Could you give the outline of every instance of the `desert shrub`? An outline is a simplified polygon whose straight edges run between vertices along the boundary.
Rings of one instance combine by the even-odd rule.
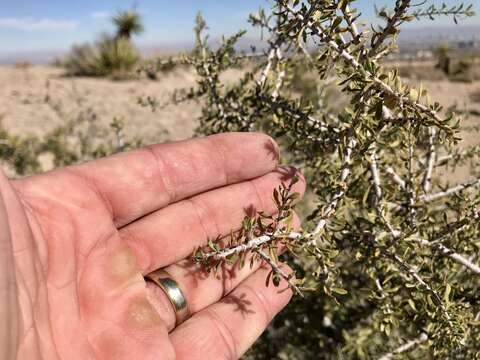
[[[75,76],[99,76],[100,72],[98,64],[98,50],[92,45],[88,43],[80,45],[74,45],[66,59],[60,60],[59,63],[64,66],[66,70],[68,75]]]
[[[440,44],[434,48],[434,53],[438,60],[438,64],[437,62],[436,67],[442,71],[447,75],[450,75],[452,71],[451,67],[452,63],[452,59],[450,54],[451,50],[448,44]]]
[[[452,81],[463,82],[471,82],[476,79],[473,71],[474,63],[474,59],[467,56],[453,57],[452,52],[448,44],[440,44],[434,48],[434,53],[437,58],[437,63],[435,68],[441,70],[448,79]]]
[[[120,38],[114,38],[104,34],[99,41],[94,45],[87,44],[74,46],[70,54],[64,62],[65,67],[68,75],[77,76],[109,76],[115,79],[119,79],[126,78],[133,75],[133,70],[140,57],[137,51],[133,45],[128,39]]]
[[[408,62],[404,64],[399,64],[396,68],[400,77],[404,79],[421,80],[433,81],[437,81],[448,80],[449,78],[444,72],[437,67],[430,64],[412,64]]]
[[[138,53],[130,41],[123,38],[110,38],[109,36],[105,36],[97,43],[98,51],[98,58],[97,62],[100,71],[100,75],[109,75],[115,78],[123,78],[128,76],[131,72],[139,59]]]
[[[460,60],[456,65],[456,66],[453,72],[450,77],[451,82],[452,81],[465,82],[469,83],[473,81],[474,80],[472,72],[472,68],[473,66],[471,62],[464,60]]]
[[[0,160],[1,160],[9,164],[14,171],[19,174],[24,174],[33,173],[39,171],[40,167],[37,150],[39,142],[37,138],[33,137],[13,135],[8,132],[4,127],[1,121],[1,116],[0,119]]]
[[[177,57],[173,58],[157,57],[152,58],[143,60],[138,67],[137,72],[144,75],[151,80],[159,80],[159,74],[164,75],[171,73],[174,71],[180,72],[189,70],[189,66],[185,64]]]
[[[265,214],[245,218],[242,230],[223,244],[196,250],[194,258],[212,272],[227,261],[241,261],[247,252],[271,265],[272,274],[267,283],[283,276],[294,291],[304,295],[278,317],[247,358],[259,359],[418,358],[474,358],[478,352],[480,309],[478,298],[480,269],[477,258],[480,245],[479,179],[474,177],[457,184],[449,184],[444,167],[476,159],[480,153],[477,147],[460,151],[456,145],[459,118],[453,113],[444,113],[440,104],[430,101],[425,90],[412,88],[403,83],[396,70],[386,68],[381,60],[394,50],[401,24],[426,16],[452,15],[456,20],[472,14],[472,6],[418,8],[408,0],[396,0],[394,10],[382,9],[377,12],[385,24],[371,28],[358,25],[359,12],[351,7],[356,1],[294,1],[276,0],[272,12],[261,11],[250,18],[253,25],[261,27],[265,35],[267,51],[253,54],[258,60],[236,85],[222,83],[220,74],[246,60],[234,47],[243,31],[225,39],[219,48],[211,48],[204,33],[207,26],[201,17],[197,18],[196,32],[197,46],[187,61],[197,70],[198,85],[194,95],[204,103],[198,131],[205,134],[227,131],[264,131],[276,138],[285,150],[284,158],[303,169],[315,201],[301,233],[295,233],[278,219],[287,218],[291,208],[287,185],[274,193],[280,216],[266,218],[275,225],[265,226]],[[270,251],[282,243],[289,249],[284,258],[296,268],[296,277],[287,276],[278,269],[276,257]],[[325,90],[333,77],[349,103],[344,107],[329,107]],[[306,50],[312,44],[317,45],[314,51]]]
[[[76,112],[64,109],[61,104],[50,101],[46,104],[63,120],[62,124],[47,132],[42,136],[14,135],[5,129],[0,120],[0,162],[8,164],[15,176],[31,175],[43,169],[40,160],[41,155],[49,155],[54,166],[58,167],[91,160],[141,146],[144,142],[137,136],[130,136],[128,141],[124,136],[125,120],[117,118],[112,119],[110,126],[104,126],[98,120],[97,114],[90,108],[84,108]]]
[[[469,95],[469,96],[472,102],[475,103],[480,103],[480,90],[478,90],[473,92]]]
[[[26,70],[32,67],[32,63],[28,61],[17,61],[14,65],[15,68],[18,69]]]

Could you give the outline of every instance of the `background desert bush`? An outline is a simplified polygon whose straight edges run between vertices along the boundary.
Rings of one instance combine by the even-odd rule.
[[[66,75],[73,76],[106,76],[118,80],[125,79],[134,75],[133,70],[140,59],[140,55],[131,41],[132,36],[140,34],[144,30],[142,22],[139,14],[132,10],[118,12],[111,19],[116,28],[115,34],[102,34],[94,44],[87,43],[73,46],[71,52],[63,59],[58,60],[56,64],[66,69]]]
[[[139,54],[130,41],[122,38],[114,38],[108,35],[104,35],[93,45],[89,44],[77,45],[73,47],[70,55],[60,63],[66,70],[66,75],[73,76],[93,76],[102,77],[107,76],[113,79],[124,79],[133,75],[132,71],[140,58]]]

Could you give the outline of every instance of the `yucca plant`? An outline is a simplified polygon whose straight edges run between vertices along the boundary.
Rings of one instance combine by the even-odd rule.
[[[104,36],[97,44],[98,54],[95,63],[97,63],[99,75],[107,75],[116,78],[123,78],[128,77],[140,57],[137,51],[129,39],[121,38],[113,38],[109,36]]]
[[[64,67],[66,68],[68,75],[77,76],[108,76],[115,79],[120,79],[132,76],[132,70],[140,58],[138,52],[129,40],[122,38],[116,38],[109,35],[103,35],[93,46],[89,44],[74,46],[71,53],[64,62]]]
[[[134,11],[121,11],[111,19],[116,28],[116,35],[102,34],[94,45],[87,43],[86,44],[73,46],[71,52],[62,63],[66,69],[68,75],[77,76],[108,76],[114,79],[123,79],[133,76],[133,69],[141,57],[131,41],[131,36],[143,32],[143,25],[140,15]]]
[[[116,28],[116,38],[123,38],[129,40],[131,39],[132,35],[136,35],[140,34],[144,31],[144,27],[141,18],[137,11],[131,10],[121,11],[112,17],[112,21]]]

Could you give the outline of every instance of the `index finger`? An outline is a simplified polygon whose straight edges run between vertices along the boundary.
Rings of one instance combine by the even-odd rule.
[[[148,146],[144,148],[108,157],[72,167],[70,170],[88,180],[100,194],[107,206],[111,210],[113,219],[118,226],[122,226],[171,203],[215,188],[261,176],[275,169],[277,165],[279,154],[277,144],[269,137],[260,133],[226,133],[188,140]]]

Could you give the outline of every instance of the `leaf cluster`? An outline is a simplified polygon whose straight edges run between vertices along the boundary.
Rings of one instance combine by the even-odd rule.
[[[248,57],[236,51],[234,45],[242,33],[227,38],[216,51],[208,46],[203,19],[197,18],[196,34],[197,46],[189,60],[197,71],[199,92],[203,107],[199,130],[202,134],[226,131],[264,131],[277,138],[286,151],[286,158],[304,170],[316,205],[307,216],[306,231],[300,238],[288,237],[296,250],[287,257],[306,287],[318,289],[316,295],[306,294],[309,307],[302,307],[300,299],[289,313],[273,326],[272,332],[281,332],[289,340],[276,343],[267,334],[265,339],[277,346],[275,356],[294,358],[318,358],[318,348],[310,352],[303,344],[319,344],[329,351],[324,357],[370,358],[395,351],[398,357],[408,353],[429,354],[442,358],[453,352],[469,357],[473,352],[466,344],[475,338],[479,305],[471,296],[479,287],[477,261],[480,228],[470,219],[478,219],[478,181],[475,177],[453,185],[444,178],[441,168],[446,164],[476,159],[479,153],[472,149],[463,153],[457,147],[459,120],[454,112],[445,113],[441,105],[430,100],[425,89],[405,85],[395,70],[386,68],[381,60],[393,51],[401,25],[423,15],[409,0],[398,0],[392,10],[378,10],[385,25],[368,28],[357,24],[362,15],[353,7],[354,1],[287,1],[277,0],[271,12],[262,11],[249,17],[252,25],[260,27],[267,46],[263,53]],[[208,257],[215,260],[206,266],[218,266],[225,260],[217,254],[227,253],[250,240],[243,232],[239,243],[219,245],[213,241],[209,253],[197,252],[197,259]],[[315,96],[299,94],[294,80],[297,68],[308,69]],[[346,108],[330,111],[325,89],[336,85],[348,102]],[[222,72],[243,63],[245,74],[238,83],[225,85],[220,81]],[[427,8],[426,12],[449,15],[456,18],[471,15],[471,7]],[[257,225],[255,238],[272,235]],[[410,339],[403,348],[399,338]]]

